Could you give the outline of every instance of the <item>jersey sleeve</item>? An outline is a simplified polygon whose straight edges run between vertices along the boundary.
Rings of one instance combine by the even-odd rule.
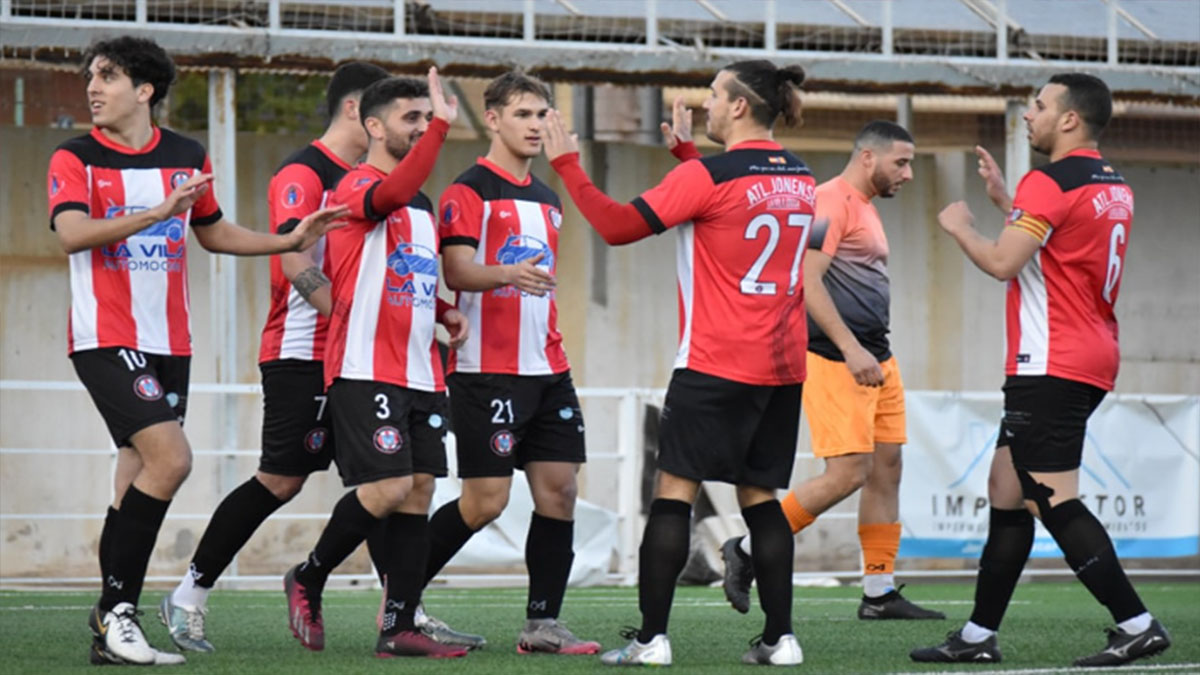
[[[1062,224],[1070,208],[1069,202],[1056,182],[1043,172],[1035,170],[1025,175],[1019,183],[1013,202],[1013,209],[1006,221],[1006,226],[1015,228],[1033,237],[1045,245],[1052,233],[1054,228]]]
[[[689,221],[705,211],[708,206],[710,196],[715,192],[715,186],[708,171],[699,160],[689,160],[671,170],[658,185],[634,199],[632,203],[655,234],[663,233],[669,228]]]
[[[371,206],[372,194],[381,181],[376,177],[372,176],[361,170],[352,170],[343,176],[334,191],[331,203],[347,206],[350,211],[347,227],[352,227],[356,224],[363,223],[376,223],[382,219],[375,214]]]
[[[47,176],[48,208],[51,229],[55,229],[54,220],[57,215],[65,211],[76,210],[90,213],[89,202],[89,187],[87,183],[87,173],[83,163],[76,154],[67,150],[59,149],[51,157]]]
[[[268,187],[269,225],[272,233],[281,234],[289,232],[297,226],[302,219],[320,208],[324,190],[321,179],[311,167],[297,162],[283,167],[273,176]]]
[[[483,200],[477,192],[465,184],[455,183],[448,187],[441,195],[439,207],[439,226],[440,246],[465,245],[478,249],[483,223]]]
[[[194,226],[204,226],[213,224],[219,221],[223,216],[216,199],[214,185],[210,182],[207,189],[197,200],[192,208],[190,224]],[[207,174],[212,174],[212,167],[210,158],[205,154],[201,172]]]
[[[830,257],[834,257],[841,242],[845,238],[849,220],[849,216],[844,196],[834,192],[823,194],[818,193],[815,206],[814,225],[809,241],[808,248],[819,250]]]

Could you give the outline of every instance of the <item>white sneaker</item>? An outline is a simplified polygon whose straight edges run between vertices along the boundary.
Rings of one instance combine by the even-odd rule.
[[[107,652],[128,663],[142,665],[153,665],[156,660],[156,651],[147,641],[137,619],[137,610],[131,603],[121,602],[105,615],[100,630]]]
[[[748,664],[786,666],[800,665],[803,661],[803,655],[802,650],[794,634],[784,634],[775,645],[768,645],[759,638],[751,643],[753,647],[743,655],[742,662]]]
[[[606,665],[625,666],[639,665],[662,666],[670,666],[672,662],[672,655],[670,642],[666,634],[658,634],[647,643],[642,643],[637,640],[635,631],[624,635],[631,638],[631,642],[624,647],[604,653],[601,657],[601,662]]]

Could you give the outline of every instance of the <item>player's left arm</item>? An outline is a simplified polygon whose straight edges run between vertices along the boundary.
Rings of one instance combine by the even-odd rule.
[[[265,255],[307,250],[329,231],[344,226],[344,221],[338,220],[350,213],[346,206],[335,206],[316,211],[304,217],[293,230],[284,234],[269,234],[250,230],[223,218],[212,224],[193,228],[199,243],[210,252],[238,255]]]
[[[984,236],[975,229],[973,215],[965,202],[959,201],[949,205],[939,213],[938,218],[940,226],[954,238],[973,263],[986,273],[995,278],[1004,281],[1014,278],[1042,245],[1049,233],[1049,227],[1043,223],[1040,237],[1036,226],[1018,221],[1005,227],[998,238],[994,240]]]

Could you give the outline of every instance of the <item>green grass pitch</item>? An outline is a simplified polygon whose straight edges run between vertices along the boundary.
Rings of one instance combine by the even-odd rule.
[[[283,592],[217,591],[211,596],[208,635],[217,648],[216,654],[188,654],[189,664],[173,670],[200,673],[406,673],[555,674],[598,672],[602,667],[594,656],[516,655],[513,644],[523,616],[524,589],[434,589],[425,596],[429,611],[456,627],[487,635],[489,647],[459,660],[374,659],[374,619],[379,597],[377,591],[330,591],[325,600],[327,647],[321,654],[304,651],[289,633]],[[971,611],[972,586],[964,583],[925,583],[905,590],[910,599],[947,612],[948,621],[866,622],[855,619],[859,588],[795,588],[795,626],[806,657],[801,669],[810,673],[998,672],[1067,673],[1072,659],[1101,649],[1109,616],[1077,582],[1028,582],[1018,588],[1001,634],[1002,665],[928,666],[910,663],[908,649],[940,642],[945,633],[960,626]],[[86,613],[96,594],[89,592],[0,591],[0,628],[4,673],[55,673],[88,671]],[[675,671],[691,673],[754,672],[739,663],[740,655],[761,628],[761,612],[739,615],[725,603],[720,588],[678,588],[671,626]],[[1172,633],[1174,644],[1165,654],[1119,672],[1200,673],[1200,582],[1152,583],[1136,583],[1147,605]],[[617,630],[638,620],[635,588],[588,588],[568,591],[563,618],[579,636],[599,640],[607,649],[624,644]],[[171,644],[154,611],[162,592],[152,589],[143,594],[144,624],[151,642],[163,649]]]

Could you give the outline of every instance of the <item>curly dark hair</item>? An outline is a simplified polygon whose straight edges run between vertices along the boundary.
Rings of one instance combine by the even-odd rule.
[[[176,71],[173,62],[164,49],[152,40],[128,36],[94,42],[85,52],[82,65],[82,72],[87,78],[91,63],[98,57],[104,57],[128,75],[136,86],[146,83],[153,85],[153,93],[149,104],[153,107],[166,96],[175,78]]]

